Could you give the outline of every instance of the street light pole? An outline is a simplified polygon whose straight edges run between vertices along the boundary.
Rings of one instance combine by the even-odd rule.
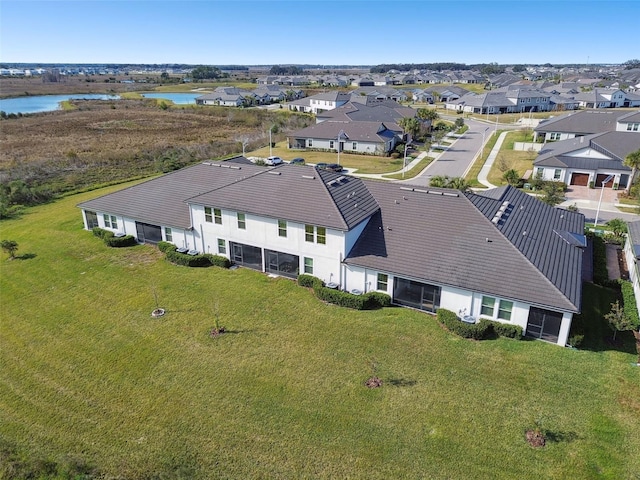
[[[407,165],[406,166],[407,154],[407,150],[409,146],[409,142],[408,141],[405,145],[404,152],[403,161],[403,165],[402,178],[404,179],[405,177],[405,173]]]
[[[600,195],[597,209],[594,224],[594,230],[595,232],[597,226],[601,204],[603,196],[605,185],[605,184],[613,178],[613,175],[608,175],[601,183],[601,193]]]
[[[272,156],[272,130],[273,126],[271,126],[269,130],[269,156]]]

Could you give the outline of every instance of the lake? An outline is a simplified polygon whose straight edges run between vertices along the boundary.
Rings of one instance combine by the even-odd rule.
[[[21,113],[23,114],[45,112],[57,110],[61,108],[60,103],[72,99],[103,100],[117,100],[121,98],[117,95],[95,94],[72,94],[70,95],[52,95],[32,96],[4,99],[0,99],[0,110],[8,114],[14,113],[15,114]]]
[[[23,114],[45,112],[57,110],[61,108],[59,103],[72,99],[103,100],[117,100],[121,98],[117,95],[95,94],[74,94],[70,95],[54,95],[28,96],[5,99],[0,99],[0,110],[8,114]],[[207,92],[191,93],[145,93],[141,94],[146,98],[165,99],[177,104],[195,104],[195,98],[203,95]]]

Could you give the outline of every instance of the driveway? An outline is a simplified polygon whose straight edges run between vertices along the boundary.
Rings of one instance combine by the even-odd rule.
[[[586,186],[582,186],[570,185],[568,190],[565,193],[565,197],[569,200],[578,199],[588,201],[599,202],[602,194],[602,203],[617,203],[617,196],[621,191],[610,188],[605,188],[603,192],[601,188],[590,188]]]

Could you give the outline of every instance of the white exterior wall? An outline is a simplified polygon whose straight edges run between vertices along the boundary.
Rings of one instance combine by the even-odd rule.
[[[574,133],[558,132],[546,132],[545,135],[545,142],[554,141],[559,141],[568,139],[575,138],[576,135]],[[552,135],[555,135],[554,139],[551,139]],[[559,133],[559,139],[557,136]]]
[[[221,209],[222,217],[222,224],[205,222],[204,206],[196,205],[191,205],[194,226],[196,231],[202,231],[202,238],[197,248],[207,253],[218,254],[218,239],[225,239],[227,252],[224,256],[231,258],[229,242],[233,242],[300,256],[299,272],[304,274],[304,257],[313,259],[313,275],[327,282],[333,281],[337,283],[340,273],[340,263],[344,255],[345,236],[343,232],[326,228],[326,244],[311,243],[305,240],[305,225],[287,220],[287,237],[280,237],[278,233],[278,219],[258,216],[246,213],[245,217],[246,229],[238,229],[237,215],[236,211]]]
[[[350,153],[355,152],[369,154],[383,154],[385,146],[382,142],[377,143],[371,142],[357,142],[357,147],[355,151],[352,148],[353,141],[346,140],[348,141],[344,141],[344,145],[342,153]],[[313,138],[311,147],[308,146],[308,138],[306,142],[307,148],[316,149],[333,150],[337,152],[338,141],[336,135],[336,140],[324,139],[317,139]],[[331,147],[331,143],[333,140],[333,147]]]
[[[543,174],[542,177],[543,180],[554,181],[561,181],[567,183],[570,181],[570,175],[567,175],[567,169],[563,168],[547,167],[534,167],[533,177],[536,178],[540,169],[542,169]],[[554,178],[556,170],[560,170],[560,178]],[[587,171],[583,173],[588,173]]]
[[[470,315],[479,318],[483,318],[507,324],[519,325],[525,334],[527,327],[530,305],[526,303],[506,298],[502,298],[491,294],[484,294],[480,292],[474,292],[451,286],[441,286],[440,308],[446,309],[458,314]],[[366,291],[376,290],[378,270],[368,269],[349,265],[344,268],[346,279],[342,289],[348,291],[355,289]],[[561,346],[566,346],[572,318],[572,313],[564,312],[557,344]],[[500,299],[513,302],[511,321],[506,321],[497,318]],[[480,315],[483,296],[491,297],[495,299],[493,316]],[[394,274],[388,274],[388,287],[386,293],[393,297]],[[424,283],[438,284],[424,281]]]
[[[637,267],[635,254],[632,243],[629,236],[627,237],[624,250],[627,267],[629,274],[629,279],[632,283],[637,307],[640,313],[640,278]]]

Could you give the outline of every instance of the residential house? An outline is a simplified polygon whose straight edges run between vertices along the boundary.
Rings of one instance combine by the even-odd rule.
[[[635,115],[631,115],[627,112],[616,110],[583,110],[543,120],[534,129],[534,141],[544,140],[546,142],[564,140],[581,136],[609,131],[622,130],[618,123],[622,117],[636,118],[640,117],[639,112],[635,112]]]
[[[584,217],[578,213],[553,208],[509,186],[478,194],[365,180],[307,166],[283,165],[271,168],[231,161],[201,163],[80,204],[86,230],[96,226],[121,234],[133,234],[139,242],[154,243],[162,240],[174,243],[177,247],[226,256],[238,265],[293,279],[305,272],[337,287],[357,294],[370,291],[387,292],[395,304],[433,313],[442,307],[464,315],[522,326],[528,336],[565,346],[573,314],[580,312]]]
[[[582,92],[574,95],[573,98],[578,101],[581,108],[619,108],[625,106],[625,92],[618,89],[608,89],[594,88],[593,90],[586,92]]]
[[[627,268],[629,275],[629,281],[632,283],[635,296],[636,305],[639,312],[640,312],[640,221],[627,222],[627,235],[624,250],[624,254]]]
[[[577,137],[546,144],[534,162],[534,174],[546,180],[562,181],[568,185],[587,186],[600,186],[607,177],[612,176],[604,187],[616,189],[628,187],[630,180],[631,169],[622,164],[625,158],[630,152],[640,149],[640,134],[632,132],[611,131],[602,133]]]
[[[384,123],[387,128],[401,135],[404,130],[399,126],[399,122],[404,118],[414,118],[417,112],[415,109],[401,105],[393,100],[385,100],[387,101],[366,103],[354,102],[350,102],[336,109],[317,114],[316,123],[327,121],[356,122],[364,121],[367,122],[379,122]]]
[[[361,87],[350,92],[352,96],[352,101],[359,97],[364,97],[373,98],[377,100],[393,100],[397,102],[406,101],[408,97],[404,91],[389,87]]]
[[[338,121],[324,121],[287,135],[289,149],[332,151],[359,154],[365,154],[382,156],[388,154],[392,151],[399,140],[398,133],[388,128],[383,122],[353,121],[344,122]]]
[[[288,103],[288,107],[290,110],[316,114],[326,111],[331,110],[343,105],[349,101],[351,97],[351,94],[347,92],[330,91],[321,93]]]

